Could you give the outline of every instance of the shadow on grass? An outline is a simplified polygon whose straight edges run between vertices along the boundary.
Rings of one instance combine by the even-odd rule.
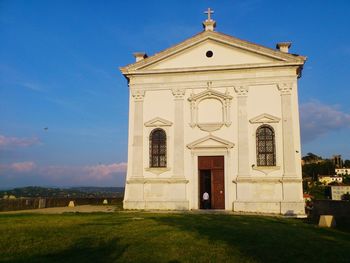
[[[122,255],[128,246],[124,245],[120,245],[119,239],[113,239],[106,242],[101,242],[97,244],[95,240],[90,238],[85,238],[77,241],[74,246],[64,250],[46,254],[37,254],[33,253],[30,257],[21,258],[17,258],[13,260],[3,261],[8,263],[13,262],[24,262],[28,263],[33,262],[63,262],[67,263],[74,262],[74,263],[79,262],[118,262],[118,260]]]
[[[216,215],[174,215],[152,218],[159,223],[175,227],[183,231],[195,233],[200,238],[209,239],[211,243],[220,242],[225,242],[234,251],[238,250],[241,254],[258,262],[349,262],[347,252],[350,248],[350,237],[349,233],[344,233],[334,230],[317,228],[316,226],[308,225],[299,220],[268,217],[248,216]]]

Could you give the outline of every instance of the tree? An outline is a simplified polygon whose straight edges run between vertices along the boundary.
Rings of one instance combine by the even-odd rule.
[[[312,153],[307,153],[307,155],[303,157],[302,156],[302,160],[307,164],[308,163],[314,163],[320,160],[322,160],[322,157],[316,155]]]
[[[350,193],[348,192],[344,194],[341,196],[342,201],[343,200],[345,200],[349,201],[350,199]]]
[[[343,183],[346,184],[350,184],[350,175],[347,175],[343,176]]]
[[[335,171],[335,165],[329,160],[327,160],[321,163],[312,163],[303,165],[302,169],[303,177],[303,178],[307,177],[311,177],[313,181],[318,181],[318,175],[334,175]]]
[[[329,199],[329,194],[330,196],[329,189],[330,187],[325,186],[321,185],[313,185],[309,190],[309,194],[313,196],[315,198],[313,199],[320,200]]]
[[[345,160],[343,164],[344,167],[346,168],[350,168],[350,160]]]

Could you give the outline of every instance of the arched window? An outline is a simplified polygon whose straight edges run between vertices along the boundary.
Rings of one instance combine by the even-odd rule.
[[[275,151],[275,136],[274,131],[272,127],[267,125],[262,125],[257,129],[256,136],[257,159],[257,166],[275,166],[276,164]]]
[[[160,129],[155,129],[151,132],[150,136],[150,140],[149,144],[150,150],[150,167],[166,167],[166,150],[167,152],[166,145],[166,134],[164,130]]]

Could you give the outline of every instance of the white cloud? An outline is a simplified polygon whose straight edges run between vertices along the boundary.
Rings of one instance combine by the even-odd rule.
[[[36,166],[34,162],[28,161],[26,162],[20,162],[12,163],[10,167],[15,171],[20,172],[27,172],[33,170]]]
[[[313,140],[321,136],[330,132],[345,128],[350,128],[350,114],[340,111],[336,106],[323,104],[318,101],[312,101],[300,105],[301,136],[303,143],[308,142]]]
[[[38,175],[43,177],[56,183],[63,184],[96,184],[96,182],[108,182],[119,176],[124,177],[126,172],[127,164],[128,163],[123,162],[119,163],[103,164],[98,165],[78,166],[46,166],[38,167],[37,171]]]
[[[35,169],[36,168],[36,164],[34,162],[30,161],[26,161],[24,162],[16,162],[9,164],[1,164],[0,167],[0,171],[4,171],[8,172],[10,171],[20,173],[25,172],[29,172]]]
[[[127,163],[122,162],[124,163],[103,164],[94,166],[87,166],[82,169],[87,172],[87,173],[90,177],[101,178],[107,177],[114,173],[122,172],[126,172],[127,164]]]
[[[2,135],[0,135],[0,147],[26,147],[41,143],[37,137],[27,138],[9,137]]]
[[[124,181],[127,165],[125,162],[117,163],[95,165],[79,166],[66,166],[62,165],[50,166],[44,166],[38,165],[31,161],[27,161],[25,162],[17,162],[9,164],[0,164],[0,174],[12,180],[18,180],[18,178],[31,178],[50,185],[108,185],[110,184],[115,185]]]

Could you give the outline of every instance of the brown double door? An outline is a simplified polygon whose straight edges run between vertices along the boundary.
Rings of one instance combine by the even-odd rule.
[[[199,156],[198,159],[199,181],[199,192],[200,208],[202,209],[206,208],[217,209],[225,209],[225,203],[224,180],[224,156]],[[203,195],[206,191],[209,195],[209,205],[203,201]]]

